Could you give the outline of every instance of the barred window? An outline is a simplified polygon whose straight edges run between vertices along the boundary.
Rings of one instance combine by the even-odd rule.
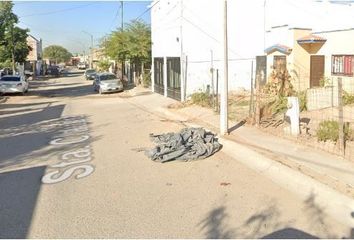
[[[332,75],[351,76],[353,76],[353,71],[354,63],[353,65],[354,56],[352,55],[333,55],[332,58]]]

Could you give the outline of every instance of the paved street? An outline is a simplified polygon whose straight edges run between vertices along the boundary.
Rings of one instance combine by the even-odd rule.
[[[253,171],[237,161],[237,150],[232,158],[222,151],[207,159],[193,162],[171,162],[163,164],[153,162],[145,156],[141,149],[153,146],[149,139],[149,134],[177,131],[184,127],[182,123],[164,117],[140,106],[139,102],[155,95],[130,96],[128,90],[122,93],[99,95],[93,92],[91,81],[85,81],[81,73],[71,73],[65,77],[32,81],[30,91],[26,96],[11,95],[6,103],[0,105],[0,237],[5,238],[173,238],[304,238],[319,237],[332,238],[353,237],[350,228],[325,215],[320,205],[316,204],[316,195],[309,195],[305,202],[292,193]]]

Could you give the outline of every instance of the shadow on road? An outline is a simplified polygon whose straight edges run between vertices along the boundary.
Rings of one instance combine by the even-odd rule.
[[[26,238],[30,227],[34,210],[36,206],[38,196],[41,186],[41,179],[47,167],[37,167],[0,174],[0,187],[1,191],[0,198],[0,238]]]
[[[295,228],[296,222],[294,218],[286,221],[283,220],[281,212],[275,203],[257,211],[246,219],[245,219],[243,223],[237,226],[232,226],[230,213],[233,213],[225,207],[227,206],[221,206],[211,210],[202,221],[197,224],[201,232],[204,232],[206,238],[211,238],[215,239],[224,238],[242,238],[246,239],[250,238],[277,239],[315,239],[320,238],[303,230]],[[330,238],[346,238],[345,236],[349,236],[349,238],[353,238],[354,233],[353,229],[349,230],[349,235],[346,233],[340,233],[328,223],[327,217],[324,212],[324,209],[319,206],[316,202],[316,196],[312,192],[303,203],[303,209],[299,209],[303,214],[309,224],[309,228],[312,232],[319,233],[321,237]]]
[[[55,146],[49,145],[50,141],[63,135],[64,132],[82,127],[83,122],[89,124],[88,116],[62,116],[65,105],[61,104],[55,105],[51,103],[44,102],[39,104],[4,104],[0,109],[0,172],[19,167],[27,167],[35,165],[47,165],[49,161],[55,161],[59,154],[79,146],[75,144]],[[97,141],[99,137],[94,138],[90,138],[90,142]],[[10,113],[15,114],[9,116],[3,115],[5,113]],[[76,136],[89,133],[82,133],[78,132]]]
[[[93,89],[92,85],[81,85],[73,84],[77,86],[75,86],[67,87],[71,85],[64,85],[64,87],[52,89],[39,89],[31,92],[28,94],[32,95],[50,98],[53,97],[68,97],[72,98],[86,96],[97,94],[93,91]],[[55,86],[60,86],[60,84],[56,84],[58,85],[52,85]]]
[[[206,238],[211,239],[223,239],[234,238],[234,234],[235,234],[234,230],[228,229],[227,224],[227,220],[229,217],[224,206],[221,206],[209,212],[208,216],[199,223],[198,226],[201,226],[201,230],[206,232]]]

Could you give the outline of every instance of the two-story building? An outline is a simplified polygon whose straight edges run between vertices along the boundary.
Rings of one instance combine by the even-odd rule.
[[[251,77],[255,78],[256,72],[256,56],[263,56],[262,60],[265,67],[264,76],[265,82],[270,73],[270,67],[273,63],[274,56],[280,55],[276,61],[281,61],[287,55],[288,63],[292,62],[300,69],[304,65],[307,70],[298,69],[296,84],[299,89],[305,89],[317,84],[320,74],[312,74],[312,81],[310,78],[311,58],[314,63],[320,61],[320,57],[312,57],[314,48],[322,44],[316,54],[329,56],[337,54],[346,55],[341,51],[323,54],[334,44],[343,44],[337,41],[330,41],[336,29],[349,29],[354,26],[353,5],[349,4],[338,4],[334,1],[317,1],[299,0],[295,2],[288,0],[228,0],[228,14],[229,90],[236,90],[240,88],[251,89]],[[223,7],[224,1],[216,0],[205,1],[201,0],[154,0],[151,5],[152,57],[152,91],[180,100],[184,100],[191,94],[198,91],[215,91],[217,85],[223,80],[224,24],[224,14]],[[332,60],[326,60],[325,64],[331,64]],[[316,35],[313,43],[311,34]],[[345,50],[346,54],[351,54],[350,50]],[[272,26],[284,26],[277,29]],[[307,61],[300,59],[306,56]],[[346,31],[349,35],[351,31]]]
[[[25,70],[31,72],[36,75],[40,75],[42,70],[43,59],[42,40],[38,39],[31,35],[28,35],[27,40],[27,44],[31,49],[27,57],[25,64]]]

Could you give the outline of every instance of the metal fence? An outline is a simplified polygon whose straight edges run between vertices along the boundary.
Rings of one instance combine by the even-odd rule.
[[[264,93],[263,87],[256,87],[254,96],[249,96],[249,106],[250,112],[249,122],[253,123],[261,129],[277,136],[291,139],[312,147],[324,150],[328,152],[344,156],[349,159],[354,160],[354,77],[331,77],[322,83],[322,87],[311,88],[299,93],[294,93],[290,96],[297,96],[299,100],[300,110],[300,134],[296,136],[289,134],[289,129],[290,121],[285,114],[287,110],[287,97],[281,97],[275,94]]]

